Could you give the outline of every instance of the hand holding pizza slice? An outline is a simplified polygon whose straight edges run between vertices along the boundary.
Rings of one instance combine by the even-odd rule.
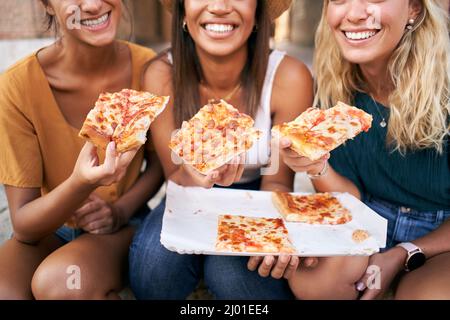
[[[147,92],[140,92],[128,89],[114,93],[102,93],[96,103],[94,108],[89,112],[81,130],[79,136],[91,142],[98,147],[105,149],[111,141],[115,142],[117,152],[121,153],[138,148],[146,142],[149,126],[164,109],[169,101],[169,97],[157,96]]]
[[[367,132],[371,128],[372,116],[360,109],[339,102],[335,107],[327,110],[322,110],[315,108],[311,108],[302,113],[298,118],[291,122],[275,126],[272,130],[273,136],[277,138],[288,138],[293,143],[289,147],[299,155],[314,161],[318,160],[342,144],[347,140],[353,138],[363,131]]]
[[[244,153],[251,148],[256,140],[260,138],[260,133],[257,129],[253,128],[254,120],[249,116],[240,112],[234,107],[222,100],[218,103],[211,103],[203,107],[199,111],[193,118],[188,121],[183,122],[182,127],[172,138],[169,146],[173,152],[187,164],[191,165],[196,171],[204,175],[222,167],[233,159],[237,159]]]

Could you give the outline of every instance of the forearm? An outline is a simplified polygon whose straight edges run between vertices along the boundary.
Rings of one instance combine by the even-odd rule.
[[[265,191],[270,191],[289,192],[293,192],[293,177],[292,177],[288,179],[276,179],[276,177],[268,176],[263,176],[260,190]]]
[[[56,188],[47,194],[27,203],[15,212],[12,219],[15,237],[20,241],[28,243],[33,243],[38,241],[53,232],[66,222],[87,198],[96,186],[83,185],[71,176]]]
[[[423,237],[413,241],[412,242],[423,250],[427,258],[430,258],[437,255],[441,254],[445,252],[450,252],[450,219],[443,223],[440,227]]]
[[[138,179],[131,189],[129,190],[118,200],[114,204],[122,215],[123,221],[128,221],[142,205],[149,201],[156,193],[160,188],[164,180],[162,169],[158,160],[154,161],[150,161],[150,164]]]
[[[360,192],[354,183],[339,174],[330,166],[327,171],[325,175],[319,178],[311,180],[317,192],[347,192],[353,195],[359,199],[361,199],[361,195]]]

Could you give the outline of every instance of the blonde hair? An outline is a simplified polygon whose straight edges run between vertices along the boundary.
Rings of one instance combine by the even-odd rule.
[[[449,133],[449,126],[448,122],[450,110],[449,92],[450,76],[450,54],[448,13],[438,4],[438,0],[421,0],[423,7],[421,18],[413,30],[406,32],[391,57],[388,66],[394,90],[389,95],[390,116],[387,137],[387,142],[393,145],[394,149],[404,154],[407,150],[416,150],[428,148],[434,148],[441,153]],[[356,92],[366,92],[365,82],[358,65],[349,62],[343,57],[326,20],[326,15],[328,0],[325,0],[322,17],[316,36],[316,53],[314,61],[314,68],[316,75],[316,93],[314,105],[329,109],[339,101],[353,103],[353,97]]]

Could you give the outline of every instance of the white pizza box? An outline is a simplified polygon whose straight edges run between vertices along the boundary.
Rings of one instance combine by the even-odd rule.
[[[228,255],[243,256],[250,256],[269,255],[265,253],[253,253],[219,252],[215,250],[219,215],[225,214],[255,217],[282,218],[272,203],[272,196],[270,192],[215,188],[211,189],[205,189],[197,187],[182,187],[172,182],[168,182],[166,204],[161,235],[161,243],[168,250],[184,254]],[[351,213],[353,217],[351,222],[341,225],[313,225],[301,223],[285,223],[291,240],[298,252],[294,255],[319,257],[332,256],[345,256],[370,255],[377,252],[386,245],[387,221],[376,213],[355,197],[347,193],[333,193],[339,200]],[[352,232],[358,229],[367,230],[370,237],[361,243],[357,243],[352,240]]]

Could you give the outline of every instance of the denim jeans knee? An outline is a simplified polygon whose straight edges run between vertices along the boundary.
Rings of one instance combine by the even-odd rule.
[[[202,275],[203,256],[183,255],[168,250],[160,244],[160,238],[163,214],[165,209],[165,199],[161,204],[147,216],[143,223],[136,232],[131,245],[129,255],[129,274],[131,287],[137,299],[185,299],[196,287]]]
[[[263,278],[256,272],[248,271],[247,264],[249,257],[223,256],[206,256],[204,265],[205,281],[210,291],[216,299],[223,300],[284,300],[293,299],[294,297],[288,285],[287,281],[283,279],[277,280],[271,277]]]

